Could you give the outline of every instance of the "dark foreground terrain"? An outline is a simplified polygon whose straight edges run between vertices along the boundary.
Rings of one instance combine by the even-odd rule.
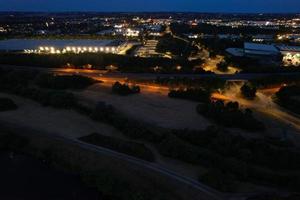
[[[75,175],[59,172],[50,168],[45,164],[28,156],[13,154],[6,152],[0,152],[0,199],[11,200],[42,200],[78,200],[82,199],[87,200],[95,200],[99,199],[97,192],[84,186],[79,177]]]

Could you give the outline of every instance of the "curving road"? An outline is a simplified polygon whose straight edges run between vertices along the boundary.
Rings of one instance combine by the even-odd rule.
[[[279,89],[280,88],[274,88],[263,90],[258,90],[257,94],[257,98],[254,100],[249,100],[245,99],[240,96],[240,89],[241,85],[237,84],[235,85],[234,85],[230,88],[226,90],[221,94],[217,93],[212,94],[212,98],[217,99],[228,101],[237,101],[243,106],[254,109],[255,110],[274,119],[276,119],[286,125],[286,127],[292,127],[299,131],[300,129],[300,117],[295,114],[290,112],[273,102],[272,97],[272,95],[276,93]]]

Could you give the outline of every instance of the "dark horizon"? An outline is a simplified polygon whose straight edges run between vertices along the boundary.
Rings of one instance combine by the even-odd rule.
[[[144,0],[113,0],[105,2],[102,2],[98,0],[73,0],[72,2],[68,1],[51,0],[27,0],[26,2],[21,0],[0,0],[1,7],[0,11],[15,12],[181,12],[204,13],[300,13],[300,1],[296,0],[267,0],[263,1],[257,0],[248,1],[234,0],[227,0],[226,2],[222,0],[215,0],[196,2],[193,0],[167,0],[163,1],[159,0],[152,0],[148,1]]]

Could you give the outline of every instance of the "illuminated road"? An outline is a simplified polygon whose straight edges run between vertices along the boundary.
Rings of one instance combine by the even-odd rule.
[[[274,88],[263,90],[259,90],[257,93],[257,98],[254,100],[247,100],[241,97],[240,94],[240,86],[242,85],[236,85],[223,92],[222,94],[217,93],[213,93],[212,98],[227,101],[238,101],[241,106],[253,109],[260,113],[262,113],[274,119],[276,119],[282,122],[288,127],[290,126],[296,128],[294,129],[300,130],[300,118],[299,118],[294,114],[292,114],[288,111],[274,103],[272,99],[272,95],[280,89],[278,88]]]
[[[197,78],[206,77],[216,77],[221,78],[225,80],[247,80],[255,78],[261,78],[273,74],[235,74],[231,75],[199,74],[157,74],[145,73],[141,74],[133,73],[108,73],[104,70],[94,70],[74,69],[52,68],[23,67],[17,66],[6,66],[4,67],[23,70],[30,69],[38,70],[47,72],[51,72],[61,74],[77,74],[87,76],[98,80],[102,80],[106,86],[110,86],[116,81],[125,82],[128,80],[154,80],[158,77],[166,78],[177,77]],[[222,95],[218,94],[213,94],[215,98],[219,98],[224,100],[237,101],[242,105],[256,110],[259,112],[266,114],[271,117],[279,120],[300,130],[300,119],[290,113],[277,105],[271,100],[271,95],[275,93],[277,88],[269,89],[262,91],[258,91],[258,98],[253,101],[249,101],[244,99],[239,96],[239,85],[224,92]],[[167,87],[155,85],[139,84],[143,92],[156,93],[160,93],[166,96],[170,89]],[[295,75],[295,73],[285,73],[284,76]]]
[[[157,77],[165,78],[180,77],[194,78],[209,77],[215,77],[218,75],[210,74],[166,74],[144,73],[128,73],[112,72],[110,73],[105,70],[94,70],[82,69],[60,68],[46,68],[15,66],[1,66],[7,68],[13,68],[19,70],[27,70],[29,69],[34,70],[38,70],[44,72],[50,72],[58,74],[73,74],[86,76],[98,80],[103,81],[103,85],[110,87],[117,81],[124,83],[134,84],[135,80],[140,80],[151,81],[157,79]],[[143,93],[151,93],[155,94],[159,93],[163,95],[167,95],[169,91],[169,87],[157,85],[158,84],[148,84],[138,83]],[[228,79],[233,79],[235,80],[240,78],[237,76],[230,77],[222,77]]]
[[[63,73],[73,74],[77,74],[98,77],[114,78],[119,79],[129,79],[136,80],[134,79],[143,80],[154,80],[158,77],[165,78],[172,78],[176,77],[181,78],[191,78],[191,79],[211,77],[212,78],[219,78],[225,80],[247,80],[266,77],[275,74],[273,73],[256,73],[234,74],[178,74],[168,74],[146,73],[130,73],[112,72],[110,73],[105,70],[94,70],[82,69],[50,68],[34,67],[24,66],[20,66],[0,65],[0,67],[5,68],[20,70],[36,70],[44,72]],[[276,75],[292,76],[296,75],[300,75],[300,73],[277,73]]]

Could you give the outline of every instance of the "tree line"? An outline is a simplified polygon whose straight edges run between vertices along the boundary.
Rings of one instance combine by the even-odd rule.
[[[178,59],[160,58],[156,57],[151,58],[147,58],[128,56],[112,54],[105,54],[101,53],[97,54],[93,53],[71,54],[36,54],[5,53],[0,53],[0,64],[15,65],[20,66],[43,67],[52,68],[59,67],[71,66],[77,68],[81,68],[86,65],[92,65],[92,69],[106,69],[110,66],[115,66],[113,67],[122,72],[157,73],[155,72],[164,73],[194,73],[194,67],[202,64],[204,62],[202,60],[198,60],[190,61],[186,59],[182,58]],[[196,73],[206,73],[203,69],[199,69]],[[179,72],[176,66],[181,66],[181,70]]]

